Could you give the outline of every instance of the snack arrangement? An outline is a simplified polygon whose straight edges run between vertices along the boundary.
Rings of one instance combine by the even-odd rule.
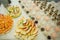
[[[16,36],[15,34],[16,37],[21,39],[22,40],[32,40],[38,35],[37,32],[38,34],[38,29],[34,23],[31,19],[26,19],[26,20],[23,18],[19,20],[16,28]]]
[[[0,34],[4,34],[4,35],[2,35],[0,36],[0,39],[10,39],[10,40],[60,40],[58,38],[60,38],[60,13],[59,13],[59,10],[55,7],[56,4],[52,3],[52,2],[47,2],[47,0],[44,1],[41,1],[41,0],[9,0],[9,3],[8,6],[6,8],[4,7],[3,8],[0,8],[1,10],[0,10]],[[3,9],[5,8],[5,10],[2,10]],[[6,16],[5,14],[7,14]],[[9,31],[9,33],[7,33]],[[5,34],[6,32],[7,34]],[[7,11],[7,12],[4,12]],[[4,13],[2,14],[2,13]],[[12,30],[11,30],[12,29]]]
[[[4,34],[10,30],[11,30],[12,26],[13,26],[13,22],[12,17],[1,14],[0,15],[0,34]]]
[[[8,13],[9,11],[8,15],[13,16],[11,17],[15,18],[21,15],[21,9],[17,6],[9,6],[8,9]]]

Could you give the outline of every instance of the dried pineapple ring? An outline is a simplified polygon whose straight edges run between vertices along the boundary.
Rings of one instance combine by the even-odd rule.
[[[0,15],[0,34],[3,34],[10,30],[12,27],[13,22],[12,17],[1,14]]]
[[[11,17],[15,18],[21,15],[21,9],[17,6],[9,6],[8,9],[8,13],[9,11],[8,15],[13,16]]]

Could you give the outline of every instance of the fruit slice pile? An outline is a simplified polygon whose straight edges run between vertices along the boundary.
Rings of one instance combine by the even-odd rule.
[[[28,19],[24,20],[25,19],[21,19],[21,21],[20,19],[16,29],[16,34],[15,35],[16,37],[21,39],[22,40],[30,40],[34,39],[37,35],[38,31],[38,29],[32,20]]]
[[[0,15],[0,34],[3,34],[10,30],[12,27],[13,22],[12,17],[1,14]]]
[[[18,17],[19,15],[20,17],[21,12],[20,8],[17,6],[9,6],[8,9],[9,15],[13,17],[14,18]]]

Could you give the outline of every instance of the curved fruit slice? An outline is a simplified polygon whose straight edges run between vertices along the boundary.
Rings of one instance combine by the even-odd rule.
[[[31,19],[27,19],[25,20],[25,19],[20,19],[17,25],[17,28],[15,32],[19,32],[16,34],[16,36],[20,36],[20,38],[21,38],[25,40],[28,39],[31,40],[36,37],[36,35],[38,35],[37,33],[38,33],[38,30],[35,24],[34,23]],[[19,35],[17,35],[18,33]],[[24,22],[25,21],[25,22]],[[20,24],[20,25],[19,25]],[[32,37],[32,38],[31,38]],[[31,39],[30,38],[31,38]]]

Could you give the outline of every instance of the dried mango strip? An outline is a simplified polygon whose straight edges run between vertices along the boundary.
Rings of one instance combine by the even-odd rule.
[[[0,14],[0,34],[3,34],[10,30],[12,28],[13,22],[12,17],[6,15]]]

